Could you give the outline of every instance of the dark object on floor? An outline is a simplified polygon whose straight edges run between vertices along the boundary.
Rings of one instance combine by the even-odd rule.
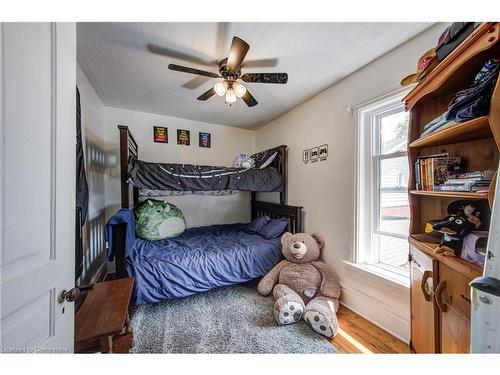
[[[277,325],[270,311],[273,305],[272,299],[261,296],[257,293],[256,282],[215,289],[184,298],[154,304],[137,306],[132,313],[132,326],[134,330],[135,345],[132,349],[131,353],[335,353],[335,350],[328,340],[314,332],[302,321],[296,324],[282,327]]]
[[[80,353],[102,352],[105,353],[127,353],[133,344],[133,336],[128,313],[134,279],[132,278],[123,279],[99,283],[95,284],[88,292],[84,302],[76,314],[75,319],[75,352]]]
[[[473,22],[455,22],[448,26],[445,30],[441,35],[438,42],[438,46],[436,49],[436,53],[438,61],[441,62],[447,56],[463,41],[473,32],[477,24]]]

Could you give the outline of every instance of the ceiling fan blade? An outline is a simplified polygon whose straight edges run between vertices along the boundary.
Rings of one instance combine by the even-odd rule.
[[[193,68],[186,67],[174,64],[169,64],[168,67],[171,70],[183,72],[193,74],[204,76],[212,78],[217,78],[221,77],[218,74],[201,70]]]
[[[276,58],[273,58],[269,59],[248,60],[246,60],[242,65],[242,67],[248,68],[261,67],[273,67],[277,66],[279,60]]]
[[[237,72],[239,69],[249,49],[249,44],[239,38],[235,36],[233,38],[227,61],[227,69],[230,71]]]
[[[256,100],[250,93],[247,88],[245,95],[244,95],[240,98],[246,103],[248,107],[252,107],[258,104],[258,103]]]
[[[147,48],[150,52],[161,55],[190,62],[193,63],[206,66],[218,66],[218,62],[214,60],[212,61],[208,61],[198,57],[185,53],[181,52],[168,48],[153,44],[147,44]]]
[[[216,94],[216,93],[213,87],[198,97],[197,100],[201,100],[204,101],[208,99],[214,95]]]
[[[182,85],[182,87],[193,90],[194,89],[196,89],[207,82],[209,79],[208,77],[200,76],[195,76],[187,82]]]
[[[288,80],[288,73],[246,73],[241,76],[242,81],[253,83],[269,83],[282,84],[286,84]]]

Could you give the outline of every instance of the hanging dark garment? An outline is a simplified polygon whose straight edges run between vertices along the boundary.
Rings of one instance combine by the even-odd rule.
[[[83,253],[82,232],[82,228],[87,218],[89,197],[89,191],[85,172],[84,153],[82,141],[81,126],[81,117],[80,94],[78,88],[76,88],[76,213],[75,236],[75,279],[78,279],[82,272],[83,268]]]

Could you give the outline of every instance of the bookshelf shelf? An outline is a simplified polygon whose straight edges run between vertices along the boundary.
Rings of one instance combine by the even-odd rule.
[[[414,190],[410,190],[410,194],[414,195],[429,196],[440,198],[455,198],[464,199],[462,198],[469,199],[488,199],[488,193],[470,192],[446,191],[434,191]]]
[[[438,131],[427,136],[414,141],[408,146],[411,148],[421,148],[439,145],[442,145],[473,140],[489,138],[493,137],[487,115],[454,125],[440,131]]]
[[[482,268],[476,265],[469,262],[463,260],[459,258],[446,256],[439,254],[434,253],[434,250],[438,244],[420,241],[410,236],[409,242],[420,250],[457,271],[461,273],[472,279],[481,275],[482,273]]]

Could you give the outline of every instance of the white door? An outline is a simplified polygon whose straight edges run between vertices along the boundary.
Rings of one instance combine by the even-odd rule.
[[[0,23],[0,198],[1,294],[0,349],[4,352],[32,352],[36,351],[73,352],[74,308],[71,302],[58,303],[58,295],[64,289],[71,289],[74,285],[75,119],[76,56],[76,24],[30,23]]]
[[[473,280],[471,291],[472,311],[471,322],[471,353],[500,353],[500,242],[500,180],[497,180],[488,241],[487,248],[487,255],[483,272],[483,277]]]

